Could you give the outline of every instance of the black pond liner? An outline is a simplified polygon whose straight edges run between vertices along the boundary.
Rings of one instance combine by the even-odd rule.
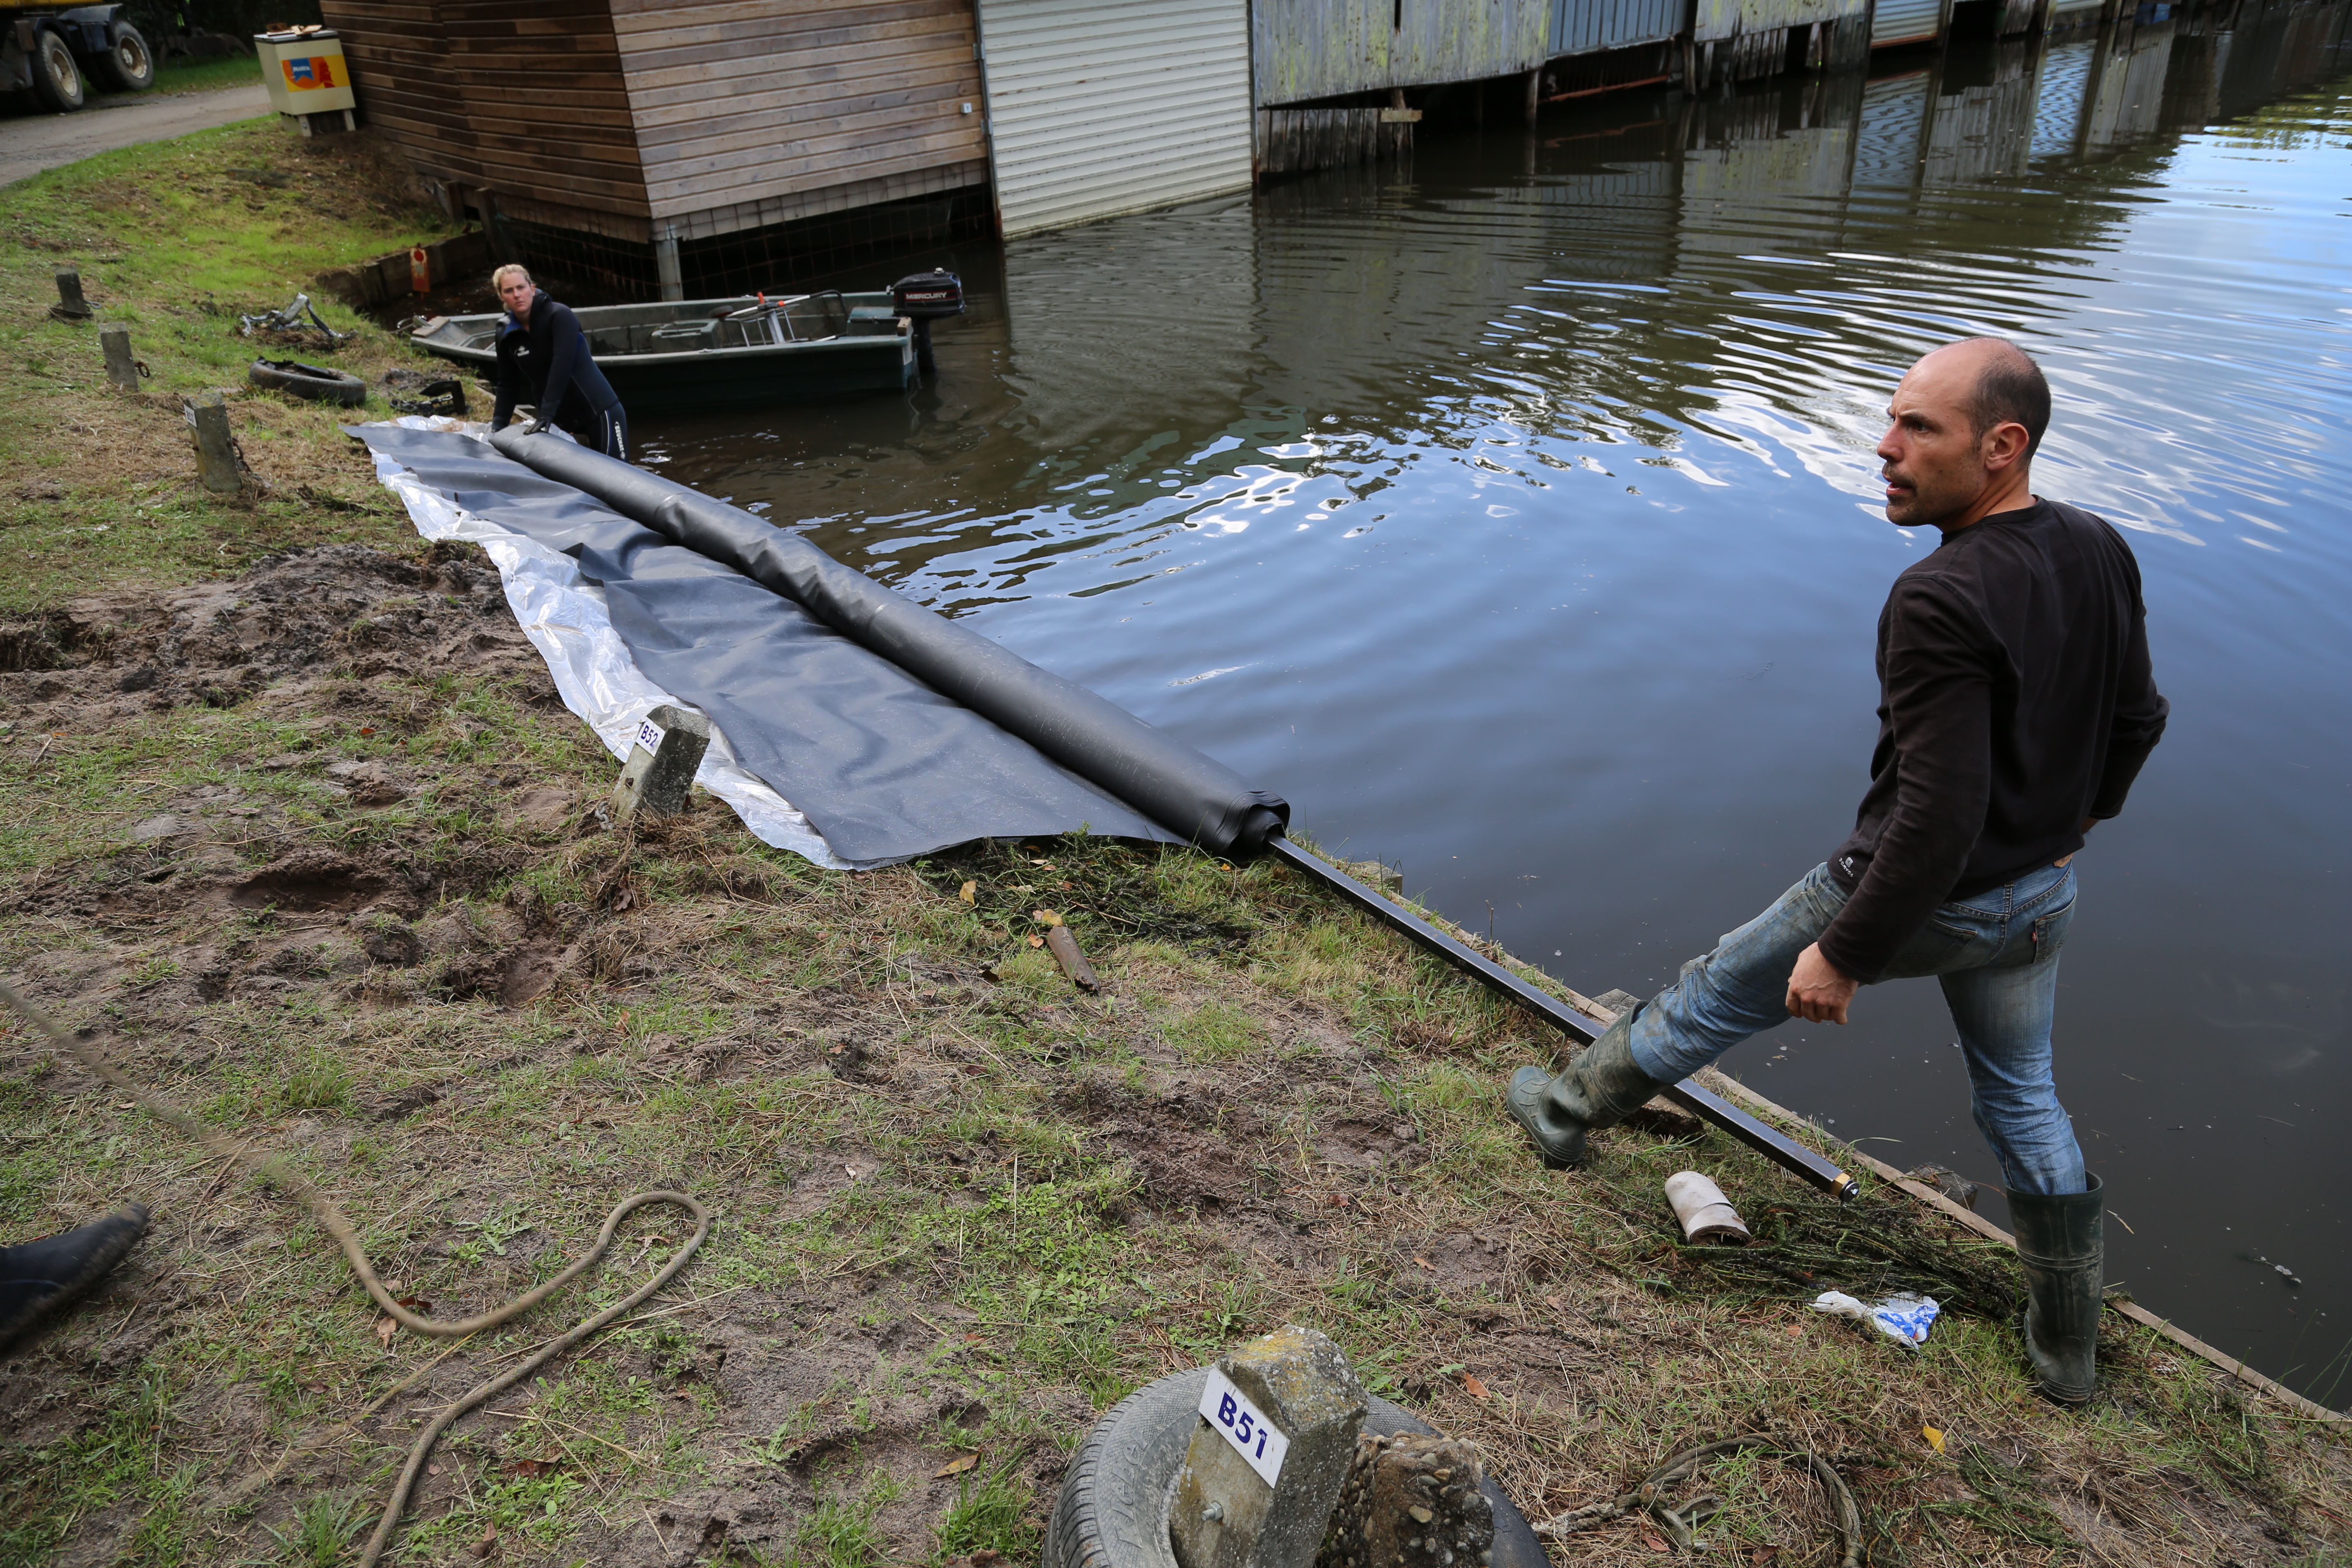
[[[553,436],[499,432],[493,450],[462,435],[364,425],[348,430],[467,510],[574,558],[585,578],[604,587],[614,626],[648,678],[711,716],[742,763],[805,815],[844,859],[878,863],[973,840],[1087,830],[1116,837],[1193,843],[1222,855],[1253,855],[1286,824],[1287,804],[1250,786],[1230,769],[1082,687],[1049,672],[835,560],[805,540],[740,510]]]

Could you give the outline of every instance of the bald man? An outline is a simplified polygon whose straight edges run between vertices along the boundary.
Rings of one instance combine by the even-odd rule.
[[[2051,394],[2038,365],[2011,342],[1979,338],[1945,346],[1918,360],[1897,387],[1879,447],[1889,521],[1939,531],[1940,545],[1897,577],[1878,622],[1879,736],[1854,829],[1831,855],[1765,911],[1685,966],[1674,985],[1623,1015],[1558,1077],[1530,1066],[1513,1077],[1507,1101],[1549,1168],[1580,1163],[1588,1131],[1616,1124],[1654,1093],[1787,1017],[1843,1025],[1860,987],[1895,978],[1937,977],[1948,1003],[1970,1075],[1975,1121],[2001,1164],[2029,1289],[2025,1346],[2036,1386],[2063,1404],[2091,1397],[2101,1288],[2103,1203],[2053,1088],[2052,1035],[2059,955],[2074,910],[2074,856],[2095,822],[2117,815],[2169,711],[2152,681],[2137,564],[2120,534],[2096,516],[2032,493],[2029,465],[2049,422]]]

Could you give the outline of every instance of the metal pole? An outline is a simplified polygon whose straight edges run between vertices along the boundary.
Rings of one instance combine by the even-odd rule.
[[[911,328],[919,374],[926,377],[936,376],[936,368],[931,332],[932,322],[929,318],[919,317],[913,320]]]
[[[676,225],[667,225],[666,233],[654,243],[661,299],[667,301],[684,300],[685,296]]]
[[[1579,1044],[1590,1044],[1607,1026],[1533,985],[1281,837],[1269,841],[1273,852],[1410,939],[1541,1017]],[[1687,1079],[1662,1089],[1663,1095],[1824,1192],[1845,1202],[1858,1194],[1858,1183],[1830,1159],[1767,1126]]]

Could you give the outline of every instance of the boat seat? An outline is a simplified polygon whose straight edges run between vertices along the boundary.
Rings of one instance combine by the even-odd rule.
[[[697,322],[686,322],[653,329],[650,334],[650,352],[671,353],[715,347],[717,321],[705,321]]]

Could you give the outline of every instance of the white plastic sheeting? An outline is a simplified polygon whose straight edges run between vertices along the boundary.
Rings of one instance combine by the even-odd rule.
[[[625,759],[640,722],[654,707],[666,703],[701,712],[646,678],[611,623],[602,588],[583,580],[572,558],[459,508],[387,456],[374,457],[380,480],[400,498],[420,535],[429,540],[457,539],[479,544],[495,563],[518,625],[542,656],[566,707],[585,721],[616,759]],[[694,782],[731,807],[756,838],[829,868],[866,869],[893,861],[853,862],[838,857],[807,818],[757,776],[740,766],[722,731],[713,723],[710,743]],[[483,441],[487,424],[408,416],[392,422],[404,427],[460,433]]]

